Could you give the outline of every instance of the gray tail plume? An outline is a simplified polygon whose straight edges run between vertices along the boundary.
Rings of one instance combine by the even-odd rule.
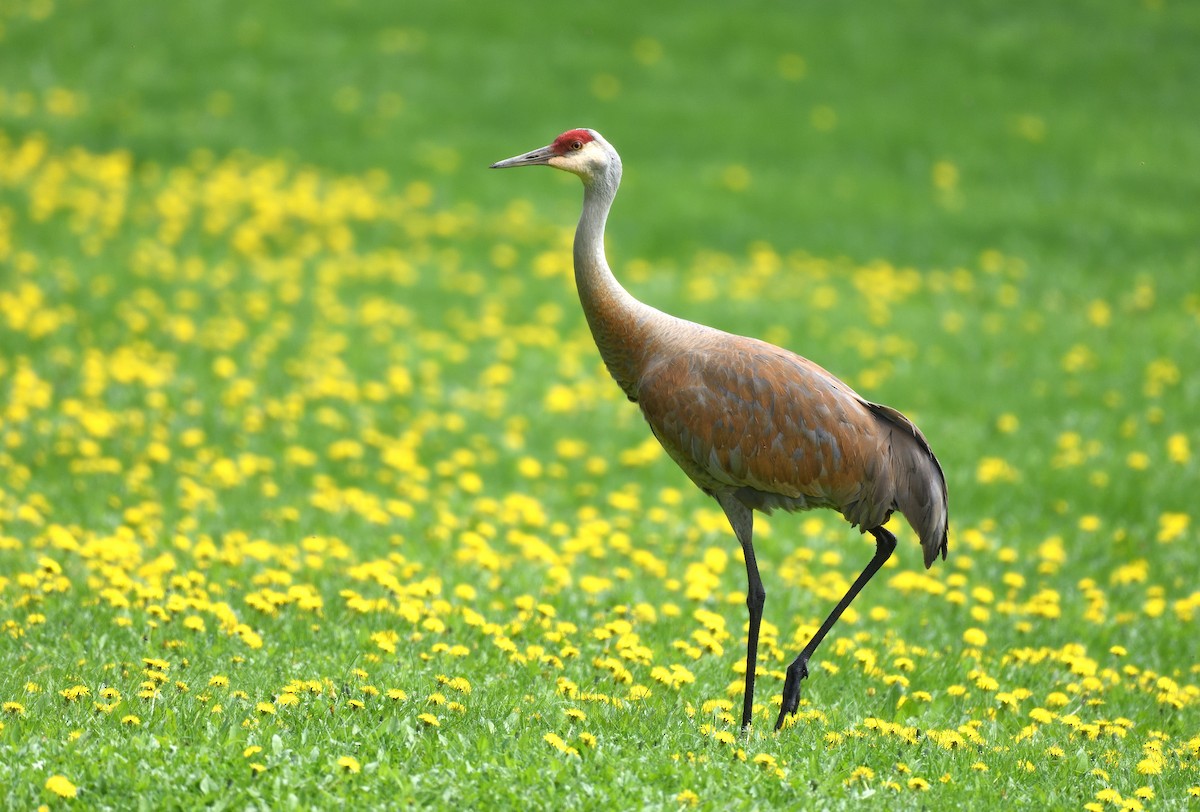
[[[929,568],[940,553],[944,561],[947,554],[948,501],[945,480],[940,464],[920,430],[899,411],[879,404],[867,403],[872,412],[892,429],[892,477],[895,490],[895,505],[918,535],[923,549],[925,567]]]

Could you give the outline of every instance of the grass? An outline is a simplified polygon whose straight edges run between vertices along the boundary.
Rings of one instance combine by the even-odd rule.
[[[955,806],[998,796],[1021,808],[1186,808],[1200,803],[1200,689],[1195,568],[1200,250],[1193,231],[1200,143],[1189,104],[1200,18],[1184,3],[1003,9],[907,2],[891,10],[754,4],[736,16],[690,6],[548,5],[520,12],[453,3],[392,10],[346,1],[305,10],[286,3],[163,5],[26,0],[0,9],[0,255],[0,781],[15,807],[321,807],[352,803],[382,806],[698,808]],[[569,279],[576,181],[547,172],[488,173],[482,168],[578,124],[599,127],[623,152],[627,178],[609,229],[614,267],[633,292],[665,310],[793,347],[921,423],[947,470],[953,519],[950,558],[925,572],[911,534],[819,651],[794,725],[770,733],[785,666],[869,557],[872,547],[829,512],[760,519],[759,550],[768,596],[755,729],[737,731],[745,618],[743,564],[719,510],[677,473],[599,365]]]

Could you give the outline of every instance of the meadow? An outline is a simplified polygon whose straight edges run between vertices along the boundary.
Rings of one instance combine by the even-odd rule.
[[[0,6],[0,780],[10,808],[504,808],[561,809],[954,808],[1001,801],[1012,809],[1200,809],[1200,459],[1200,131],[1194,126],[1200,6],[1168,1],[1040,4],[744,4],[737,14],[699,4],[427,4],[13,0]],[[754,728],[739,731],[746,617],[742,555],[718,507],[675,469],[602,367],[575,298],[570,258],[579,182],[550,170],[486,171],[488,163],[540,146],[573,126],[595,126],[621,151],[627,174],[608,229],[613,270],[637,297],[677,315],[773,341],[818,361],[869,398],[898,407],[921,424],[945,468],[951,507],[950,557],[925,571],[913,533],[897,518],[898,551],[817,651],[795,720],[773,733],[784,669],[869,558],[874,546],[830,511],[758,518],[756,543],[767,593]]]

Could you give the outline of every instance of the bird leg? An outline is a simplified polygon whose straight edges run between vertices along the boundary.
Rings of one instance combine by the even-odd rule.
[[[742,729],[746,730],[751,726],[756,670],[758,641],[765,598],[765,591],[760,578],[752,545],[748,541],[743,545],[748,581],[747,605],[749,614],[746,666],[745,687],[741,725]]]
[[[755,685],[758,642],[765,599],[765,592],[758,569],[752,541],[753,515],[751,509],[732,497],[716,497],[726,514],[743,550],[746,566],[748,585],[746,601],[749,615],[745,683],[741,728],[745,731],[751,727]]]
[[[833,626],[860,591],[892,554],[896,546],[896,538],[881,526],[868,531],[875,537],[877,546],[874,556],[800,653],[787,669],[780,711],[774,730],[781,729],[786,718],[796,712],[799,704],[800,682],[808,676],[807,662]]]

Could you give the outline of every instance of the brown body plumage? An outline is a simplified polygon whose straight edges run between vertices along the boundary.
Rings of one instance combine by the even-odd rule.
[[[574,248],[576,282],[585,314],[605,365],[630,400],[638,404],[660,444],[688,477],[722,506],[745,552],[750,616],[742,726],[751,722],[759,626],[764,596],[752,545],[752,510],[831,508],[877,540],[876,555],[788,670],[776,729],[798,707],[799,683],[807,674],[806,662],[844,610],[892,552],[896,539],[882,527],[894,510],[903,514],[921,539],[926,567],[947,551],[947,498],[942,470],[920,430],[898,411],[865,400],[832,374],[803,357],[757,339],[734,335],[665,314],[632,298],[613,277],[603,253],[604,226],[621,177],[620,156],[593,130],[570,130],[547,147],[497,163],[495,167],[547,165],[573,172],[584,181],[585,197]]]

